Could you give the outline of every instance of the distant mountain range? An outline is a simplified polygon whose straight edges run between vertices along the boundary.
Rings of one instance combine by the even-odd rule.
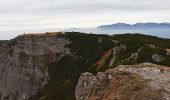
[[[97,27],[100,28],[102,29],[105,28],[109,29],[112,28],[170,28],[170,23],[165,22],[163,23],[156,23],[150,22],[148,23],[139,23],[133,24],[121,23],[117,23],[109,25],[102,25]]]

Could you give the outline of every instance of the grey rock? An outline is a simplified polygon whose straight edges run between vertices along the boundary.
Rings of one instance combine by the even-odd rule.
[[[155,54],[153,56],[152,54],[152,59],[156,62],[158,63],[164,61],[165,59],[163,55]]]
[[[166,49],[166,55],[170,55],[170,49]]]
[[[39,88],[43,86],[47,83],[48,77],[48,64],[57,60],[56,55],[57,54],[68,54],[70,53],[68,48],[65,48],[65,45],[69,44],[70,42],[66,39],[62,37],[58,36],[58,33],[53,33],[51,34],[47,33],[45,34],[31,34],[23,35],[19,36],[12,40],[2,45],[0,45],[0,100],[25,100],[29,98],[31,96],[36,94]]]
[[[170,69],[169,67],[148,63],[144,63],[146,64],[132,65],[123,65],[119,66],[116,68],[107,70],[106,72],[101,72],[99,73],[95,76],[90,73],[83,73],[80,77],[77,85],[75,91],[76,100],[170,100]]]

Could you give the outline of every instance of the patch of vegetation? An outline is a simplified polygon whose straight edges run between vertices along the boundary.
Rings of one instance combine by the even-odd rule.
[[[157,63],[153,61],[152,56],[153,55],[155,54],[166,55],[165,49],[159,48],[152,48],[148,46],[145,46],[140,50],[137,60],[138,63],[148,62],[152,62]]]
[[[50,80],[49,81],[47,85],[45,90],[44,95],[47,95],[46,99],[49,100],[75,100],[74,91],[76,85],[79,77],[84,71],[84,70],[88,71],[90,71],[86,69],[88,68],[84,66],[82,66],[83,62],[83,60],[78,57],[71,56],[69,55],[65,55],[65,56],[61,58],[61,59],[54,63],[50,64],[49,71]]]
[[[114,44],[111,39],[108,39],[106,35],[103,35],[103,38],[102,35],[88,34],[83,33],[79,33],[73,32],[75,33],[66,33],[66,37],[71,41],[73,42],[69,45],[67,47],[71,48],[72,51],[70,51],[74,53],[79,56],[80,56],[84,59],[89,59],[89,61],[93,62],[100,59],[101,55],[107,50],[115,46],[114,45]]]
[[[139,63],[148,62],[157,63],[151,59],[153,54],[158,54],[162,55],[166,58],[163,62],[159,63],[156,64],[159,64],[169,66],[170,66],[169,60],[170,56],[167,56],[166,53],[165,49],[170,48],[170,39],[164,39],[153,36],[138,34],[119,34],[121,35],[116,35],[113,37],[114,39],[119,41],[119,44],[125,44],[127,48],[125,49],[127,50],[121,51],[121,52],[118,56],[114,65],[112,66],[115,67],[118,65],[123,64],[121,65],[128,64],[135,64]],[[137,60],[134,61],[132,60],[127,61],[126,59],[128,59],[131,55],[132,53],[139,52],[137,51],[141,48],[142,48],[139,53],[138,56]],[[154,46],[154,48],[153,48],[148,45]]]
[[[114,36],[114,39],[121,41],[119,42],[125,44],[130,48],[131,48],[132,51],[136,49],[145,44],[154,44],[156,46],[164,48],[170,48],[170,39],[167,39],[159,38],[155,36],[146,35],[140,34],[132,34],[126,33],[128,34],[119,34]]]
[[[0,40],[0,45],[1,45],[6,42],[8,41],[6,40]]]

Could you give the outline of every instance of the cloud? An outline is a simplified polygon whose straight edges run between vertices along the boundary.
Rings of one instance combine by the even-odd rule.
[[[40,14],[61,14],[66,13],[93,12],[98,11],[117,10],[122,11],[127,10],[131,11],[136,10],[170,10],[170,6],[166,4],[170,3],[169,1],[165,0],[99,0],[101,1],[93,0],[8,0],[6,1],[0,1],[0,15],[5,14],[22,14],[28,14],[36,15],[37,13]]]
[[[94,27],[101,24],[106,23],[119,22],[125,22],[132,23],[146,21],[152,21],[159,22],[163,21],[166,22],[166,21],[170,22],[170,5],[169,7],[170,1],[168,0],[5,0],[1,0],[0,3],[0,33],[7,31],[18,30],[30,30],[37,29],[41,30],[43,28],[57,28],[80,27]]]

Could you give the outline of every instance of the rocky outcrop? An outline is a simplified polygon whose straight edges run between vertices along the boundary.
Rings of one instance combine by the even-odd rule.
[[[109,67],[111,67],[114,63],[116,59],[117,58],[119,53],[124,50],[126,50],[126,46],[122,44],[118,45],[120,46],[115,46],[112,51],[112,59],[110,61]]]
[[[166,49],[166,55],[170,55],[170,49]]]
[[[165,60],[165,59],[163,55],[155,54],[151,56],[153,57],[152,58],[155,62],[159,63]]]
[[[62,55],[70,53],[68,48],[65,48],[65,44],[66,45],[70,43],[68,40],[61,36],[61,33],[47,33],[45,34],[31,34],[23,35],[19,36],[14,39],[0,45],[0,100],[24,100],[37,93],[38,89],[44,85],[45,85],[48,79],[48,67],[49,63],[54,61],[58,59]]]
[[[79,100],[170,100],[170,68],[153,64],[147,63],[143,63],[145,64],[133,65],[121,65],[116,68],[107,70],[108,71],[99,73],[95,76],[93,74],[89,73],[83,73],[79,79],[78,83],[75,90],[76,99]]]

